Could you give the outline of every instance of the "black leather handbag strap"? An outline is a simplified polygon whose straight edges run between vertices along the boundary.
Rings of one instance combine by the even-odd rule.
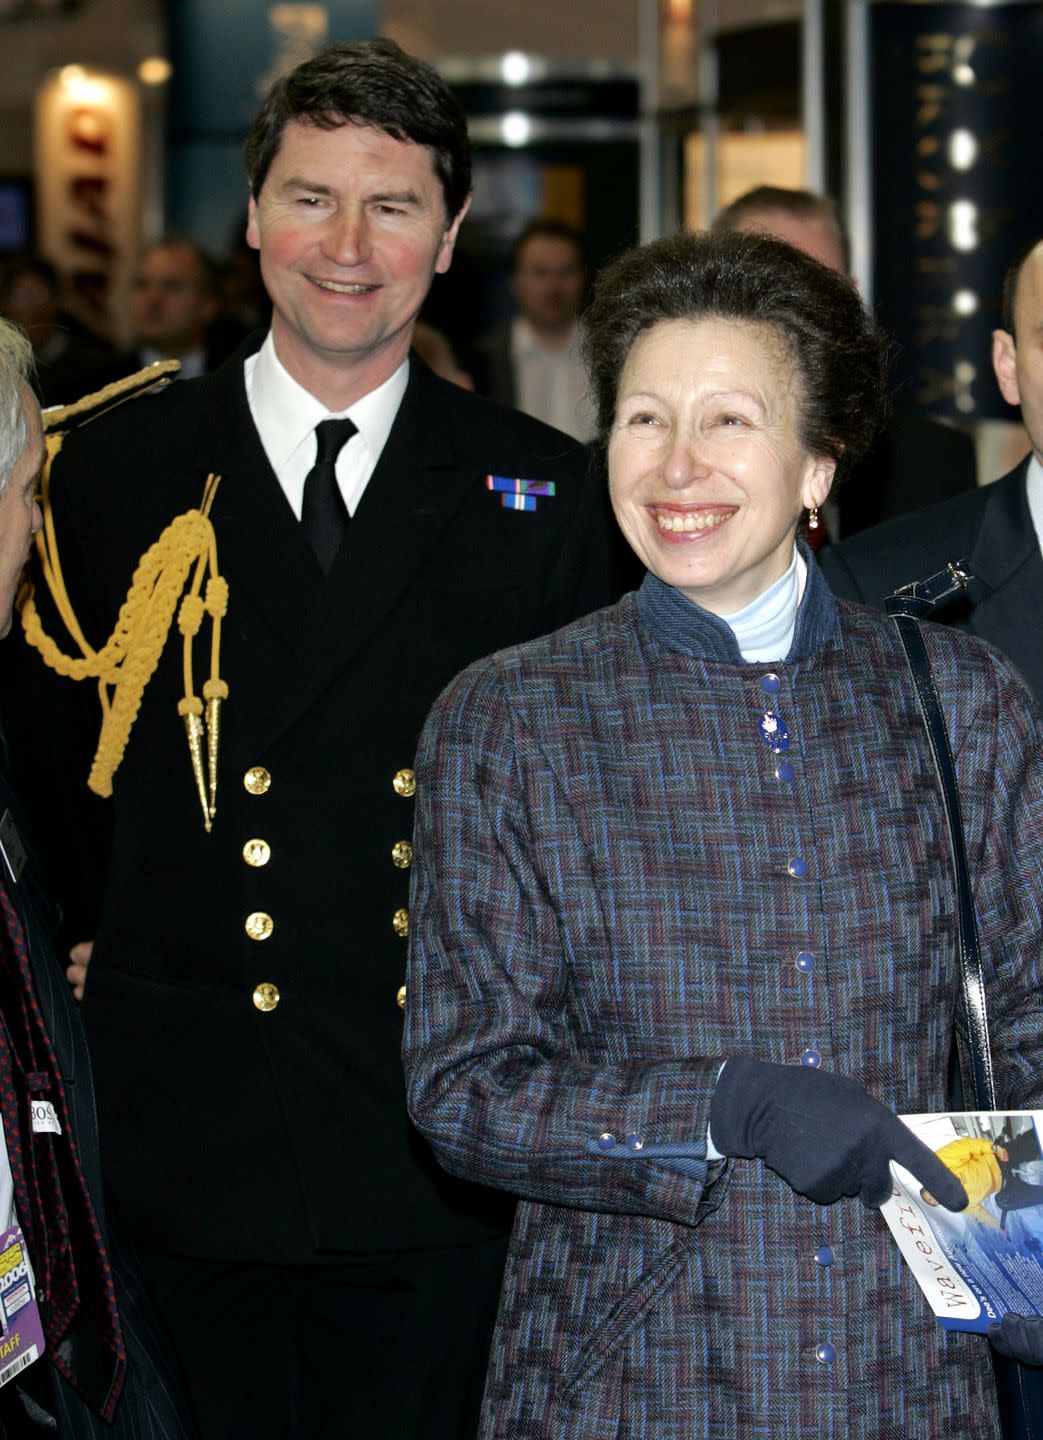
[[[956,886],[959,936],[958,946],[961,974],[961,1002],[958,1006],[956,1036],[965,1101],[970,1095],[975,1109],[995,1111],[996,1102],[984,979],[966,855],[959,795],[950,745],[919,620],[930,614],[935,606],[963,588],[971,577],[966,562],[960,561],[927,580],[903,587],[886,601],[887,612],[895,624],[906,655],[934,761],[946,815]]]

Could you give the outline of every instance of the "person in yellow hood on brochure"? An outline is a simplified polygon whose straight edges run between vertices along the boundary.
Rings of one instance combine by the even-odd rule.
[[[1002,1211],[1043,1205],[1043,1185],[1030,1183],[1015,1171],[1022,1155],[1012,1153],[1013,1143],[1003,1133],[994,1141],[985,1136],[959,1138],[941,1147],[935,1154],[961,1181],[968,1196],[968,1210],[975,1210],[990,1195],[996,1195],[996,1206]],[[932,1207],[940,1203],[923,1187],[920,1197]],[[1033,1148],[1038,1154],[1038,1146],[1033,1140]]]
[[[969,1137],[955,1139],[939,1149],[936,1154],[961,1182],[968,1196],[968,1208],[972,1209],[980,1205],[987,1196],[998,1193],[1002,1187],[1004,1178],[999,1161],[1009,1161],[1009,1154],[999,1142],[992,1142],[986,1137]],[[929,1206],[936,1206],[940,1203],[925,1188],[921,1188],[921,1197]]]

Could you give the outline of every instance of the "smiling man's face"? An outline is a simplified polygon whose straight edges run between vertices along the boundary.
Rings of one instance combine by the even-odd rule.
[[[279,149],[256,200],[250,202],[247,239],[260,253],[262,274],[273,304],[272,334],[279,359],[296,380],[331,408],[343,408],[387,379],[407,355],[416,318],[435,274],[448,270],[458,229],[467,207],[450,219],[429,147],[395,139],[376,128],[347,124],[328,130],[294,120],[287,125]]]

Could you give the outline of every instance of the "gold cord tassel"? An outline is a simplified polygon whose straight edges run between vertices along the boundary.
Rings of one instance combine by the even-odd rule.
[[[204,774],[203,750],[204,724],[199,715],[191,709],[185,709],[186,701],[182,700],[179,704],[179,710],[184,720],[192,770],[203,816],[204,829],[209,833],[212,827],[211,815],[208,800],[206,778]]]
[[[80,650],[82,659],[64,654],[42,626],[30,587],[22,603],[21,618],[27,640],[55,672],[75,680],[97,678],[102,714],[101,733],[87,784],[97,795],[108,796],[142,700],[144,689],[156,668],[176,612],[184,643],[184,696],[177,707],[184,720],[194,783],[199,797],[206,831],[210,831],[216,810],[221,704],[228,694],[228,686],[220,677],[220,630],[228,599],[228,584],[218,572],[216,538],[209,514],[221,476],[209,475],[200,507],[175,518],[140,560],[111,637],[97,652],[85,639],[65,588],[49,503],[49,464],[42,481],[44,526],[35,539],[44,577],[64,625]],[[207,614],[212,626],[210,678],[204,686],[206,724],[203,719],[203,703],[194,689],[192,643]],[[63,437],[60,430],[48,435],[49,461],[59,451]],[[205,573],[209,573],[205,602],[199,595]],[[90,400],[123,399],[104,392]]]
[[[220,744],[221,706],[228,695],[228,686],[220,677],[219,668],[221,625],[227,611],[228,597],[228,584],[217,572],[216,545],[210,556],[210,577],[207,584],[205,607],[211,618],[212,631],[211,646],[211,673],[203,688],[206,710],[208,754],[209,802],[211,821],[216,817],[217,804],[218,760]]]
[[[208,778],[208,799],[209,813],[211,821],[216,817],[217,808],[218,765],[220,742],[221,708],[224,696],[211,692],[211,681],[204,688],[206,703],[207,768]]]
[[[217,784],[218,762],[220,742],[220,715],[222,700],[215,696],[208,701],[207,708],[208,771],[209,781],[209,805],[211,822],[216,816]]]

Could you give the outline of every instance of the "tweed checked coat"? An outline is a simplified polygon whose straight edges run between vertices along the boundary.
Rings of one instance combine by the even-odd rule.
[[[706,1162],[711,1094],[723,1059],[739,1052],[778,1062],[814,1063],[856,1079],[898,1113],[942,1109],[957,977],[952,879],[940,796],[902,650],[885,617],[831,597],[813,561],[790,656],[774,666],[743,663],[728,628],[652,577],[618,604],[533,644],[502,652],[467,669],[439,699],[422,738],[405,1060],[410,1111],[447,1169],[519,1194],[483,1413],[482,1440],[708,1440],[712,1437],[977,1440],[997,1434],[989,1353],[983,1337],[942,1333],[878,1215],[852,1200],[821,1208],[797,1195],[759,1161]],[[925,627],[956,759],[988,984],[1001,1103],[1027,1107],[1043,1100],[1043,986],[1040,858],[1043,853],[1043,776],[1038,713],[1019,676],[996,651],[967,635]],[[780,681],[772,705],[790,731],[790,749],[776,755],[759,733],[773,673]]]

